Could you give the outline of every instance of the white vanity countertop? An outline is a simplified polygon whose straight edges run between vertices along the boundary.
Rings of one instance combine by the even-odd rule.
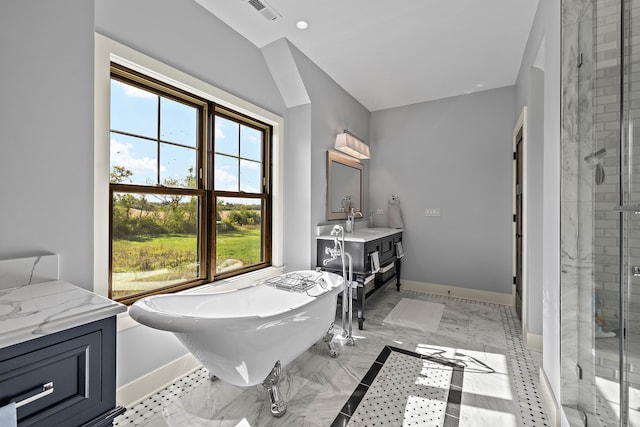
[[[377,228],[357,228],[353,233],[344,233],[344,240],[354,242],[366,242],[371,241],[403,232],[403,229],[385,228],[375,227]],[[320,234],[316,236],[317,239],[328,240],[333,240],[335,237],[330,235],[331,227],[328,231]]]
[[[0,289],[0,348],[6,347],[43,336],[113,316],[126,310],[126,306],[66,282],[57,280],[42,283],[27,285],[4,289]]]

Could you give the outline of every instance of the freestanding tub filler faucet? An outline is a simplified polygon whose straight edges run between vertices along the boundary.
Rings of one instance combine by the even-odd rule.
[[[325,253],[331,257],[322,261],[325,266],[330,262],[336,259],[340,255],[342,264],[344,285],[342,296],[342,330],[340,337],[346,341],[346,344],[351,346],[355,345],[355,341],[352,335],[352,284],[351,280],[352,272],[352,258],[350,254],[344,250],[344,228],[339,225],[335,225],[330,233],[334,238],[334,248],[325,248]],[[345,256],[347,259],[347,264],[345,261]]]

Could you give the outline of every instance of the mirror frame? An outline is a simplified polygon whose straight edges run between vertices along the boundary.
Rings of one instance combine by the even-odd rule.
[[[327,198],[326,202],[327,220],[336,220],[347,219],[348,212],[333,212],[331,208],[332,196],[332,166],[334,162],[349,167],[359,170],[360,176],[360,206],[357,207],[357,211],[363,212],[365,203],[364,198],[364,169],[363,164],[355,159],[334,151],[328,150],[327,153]]]

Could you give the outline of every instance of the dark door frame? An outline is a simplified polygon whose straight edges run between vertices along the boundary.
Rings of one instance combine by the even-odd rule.
[[[524,106],[514,128],[513,135],[513,219],[512,227],[513,257],[512,263],[513,285],[513,304],[521,320],[523,331],[526,331],[527,296],[527,284],[526,277],[527,265],[526,261],[527,243],[526,228],[527,220],[526,216],[527,208],[527,126],[527,107]]]

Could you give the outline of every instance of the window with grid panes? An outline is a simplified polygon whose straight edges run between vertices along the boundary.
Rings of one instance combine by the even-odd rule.
[[[269,186],[271,127],[237,112],[116,65],[112,67],[110,121],[110,297],[123,302],[132,302],[142,296],[179,290],[226,277],[269,266],[271,258],[271,206]]]

